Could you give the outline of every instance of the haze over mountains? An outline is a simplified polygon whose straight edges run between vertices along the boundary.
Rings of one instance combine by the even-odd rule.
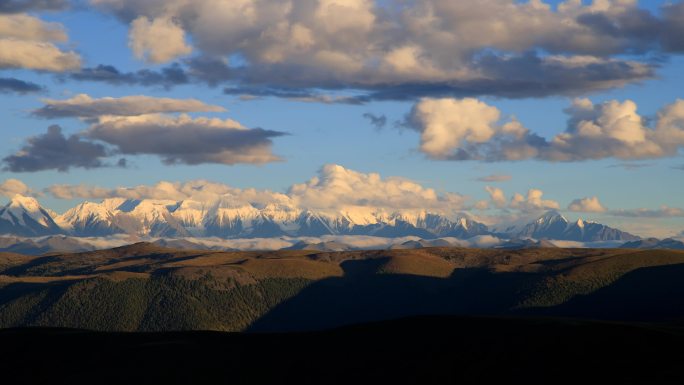
[[[189,200],[184,201],[160,200],[135,200],[119,198],[105,199],[100,203],[84,202],[60,215],[42,207],[35,198],[16,195],[0,212],[0,234],[34,237],[60,234],[78,237],[101,237],[122,234],[161,238],[206,237],[228,238],[315,237],[330,235],[356,235],[392,238],[413,236],[425,239],[450,238],[464,239],[488,235],[509,239],[546,239],[585,242],[638,240],[638,236],[598,223],[582,220],[570,222],[557,211],[550,211],[531,223],[499,229],[492,229],[463,215],[451,219],[441,214],[427,211],[388,211],[372,208],[333,212],[317,211],[280,203],[272,203],[261,206],[224,200],[205,202]]]

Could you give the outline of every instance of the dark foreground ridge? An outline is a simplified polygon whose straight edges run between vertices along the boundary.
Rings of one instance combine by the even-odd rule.
[[[446,316],[426,316],[365,324],[318,332],[270,334],[203,332],[111,333],[56,329],[7,329],[0,332],[0,359],[4,383],[23,384],[331,384],[449,384],[502,382],[534,384],[649,384],[682,383],[684,376],[681,366],[684,330],[660,326],[553,319],[501,318],[477,318]]]
[[[202,250],[179,250],[143,243],[107,250],[34,256],[0,252],[0,329],[0,384],[399,384],[523,383],[528,384],[683,384],[684,299],[684,251],[664,250],[538,248],[514,250],[492,250],[439,247],[422,249],[331,252],[298,249],[273,252],[221,252]]]

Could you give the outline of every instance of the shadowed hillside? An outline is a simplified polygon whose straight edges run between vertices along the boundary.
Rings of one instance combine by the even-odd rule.
[[[681,319],[684,314],[684,284],[680,283],[684,275],[684,264],[646,267],[629,272],[609,286],[603,287],[589,294],[577,296],[562,304],[545,310],[535,309],[534,313],[549,314],[560,316],[622,320],[648,321],[656,319]]]

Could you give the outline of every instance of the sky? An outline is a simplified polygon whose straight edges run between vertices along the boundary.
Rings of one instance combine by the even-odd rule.
[[[558,209],[571,218],[588,218],[645,236],[674,236],[684,231],[684,94],[684,3],[671,1],[596,0],[563,2],[487,0],[470,3],[445,0],[148,0],[10,0],[0,3],[0,126],[5,140],[0,141],[0,193],[8,198],[17,193],[37,196],[44,205],[60,213],[83,200],[96,200],[122,192],[121,187],[136,188],[142,198],[153,198],[161,182],[184,183],[201,180],[245,190],[254,189],[300,197],[302,206],[320,205],[320,194],[328,194],[327,208],[369,204],[396,209],[410,201],[431,210],[468,213],[488,224],[537,215],[548,209]],[[338,191],[354,191],[357,199],[348,202]]]

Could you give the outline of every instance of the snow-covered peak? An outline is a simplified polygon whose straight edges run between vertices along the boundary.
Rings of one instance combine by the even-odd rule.
[[[16,194],[5,207],[0,210],[0,218],[17,226],[23,227],[27,226],[25,218],[26,216],[40,225],[40,226],[48,228],[54,225],[53,221],[49,214],[34,197],[28,197]]]
[[[259,210],[250,204],[248,203],[230,204],[226,204],[222,202],[216,207],[216,211],[217,215],[227,215],[250,216],[254,216],[258,214]]]
[[[119,210],[119,209],[127,200],[124,198],[107,198],[109,199],[104,199],[101,204],[102,206],[108,210],[113,211]]]
[[[133,199],[126,199],[121,202],[121,204],[115,209],[118,211],[129,213],[135,210],[142,201],[141,200]]]
[[[195,212],[205,213],[209,211],[217,206],[216,202],[206,202],[191,200],[185,200],[178,203],[173,211],[174,213]]]
[[[380,212],[378,217],[378,221],[386,223],[392,225],[396,225],[398,221],[404,222],[412,225],[418,222],[419,218],[421,218],[421,213],[410,212],[406,211],[397,211],[389,213]]]
[[[291,223],[296,221],[301,215],[302,211],[294,206],[286,204],[278,203],[270,203],[261,210],[261,214],[266,218],[276,223],[287,226],[288,228],[292,228]]]
[[[178,203],[175,211],[190,210],[205,210],[209,207],[216,204],[213,202],[207,202],[192,200],[185,200]]]
[[[295,206],[290,204],[280,203],[269,203],[260,210],[265,213],[270,213],[274,214],[283,213],[296,213],[298,214],[302,211]]]
[[[249,203],[230,201],[220,201],[214,209],[208,212],[204,220],[205,223],[210,222],[220,226],[226,224],[233,224],[239,222],[243,224],[243,226],[249,227],[254,220],[260,215],[260,211]]]
[[[331,217],[340,216],[344,218],[352,224],[359,225],[370,225],[375,224],[381,221],[382,215],[372,208],[366,207],[349,207],[345,209],[335,213],[329,212],[324,212],[324,215]]]
[[[69,227],[75,223],[84,222],[91,220],[97,220],[106,221],[110,219],[113,214],[109,209],[102,204],[99,204],[91,202],[84,202],[69,210],[55,219],[60,226]]]
[[[466,218],[462,217],[459,219],[459,223],[461,226],[462,227],[467,230],[468,228],[468,220]]]
[[[218,204],[217,202],[207,202],[191,200],[185,200],[178,203],[172,215],[184,226],[195,229],[201,229],[205,220],[211,212],[214,217],[216,214],[216,208]]]
[[[8,208],[13,209],[22,209],[30,213],[40,212],[41,206],[35,198],[31,197],[23,196],[17,193],[11,200],[7,206]]]
[[[163,218],[163,216],[169,213],[168,207],[176,204],[176,201],[160,200],[141,200],[130,213],[133,216],[147,220],[157,220]]]
[[[545,214],[538,218],[536,222],[540,224],[549,223],[560,222],[558,221],[567,223],[568,222],[566,218],[556,210],[550,210],[545,213]]]
[[[581,228],[584,228],[585,224],[585,221],[581,218],[577,220],[576,225]]]

